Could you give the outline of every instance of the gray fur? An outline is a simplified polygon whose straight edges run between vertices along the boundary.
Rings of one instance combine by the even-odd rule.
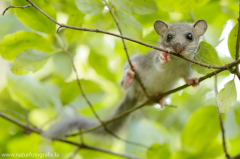
[[[138,73],[147,91],[150,96],[166,92],[173,88],[178,81],[182,78],[187,78],[192,76],[191,63],[187,61],[177,57],[170,55],[171,59],[168,63],[162,63],[159,59],[159,55],[160,51],[156,50],[153,50],[148,53],[143,55],[138,54],[133,56],[131,59],[132,63],[136,66]],[[191,59],[195,58],[194,57],[194,52],[198,49],[199,43],[200,33],[203,34],[206,30],[207,25],[205,21],[201,20],[201,21],[195,23],[195,25],[187,23],[181,23],[167,24],[159,20],[154,23],[154,27],[157,33],[161,35],[158,47],[163,47],[172,51],[176,48],[181,48],[180,54]],[[78,129],[87,129],[91,127],[95,126],[99,124],[99,122],[92,121],[82,117],[74,116],[74,117],[63,119],[59,122],[53,125],[44,135],[50,138],[61,136],[73,130]],[[146,97],[143,92],[138,82],[134,79],[133,83],[129,87],[123,100],[110,117],[110,119],[115,116],[120,114],[132,108],[145,101]],[[127,115],[122,117],[107,125],[108,129],[114,133],[118,131],[126,122],[129,116]],[[106,134],[102,127],[94,132],[98,134]],[[193,40],[191,41],[186,38],[187,33],[191,33],[193,36]],[[124,72],[122,78],[125,79],[125,71],[130,68],[128,63],[124,67]],[[171,41],[167,43],[166,38],[168,34],[171,34],[173,37]]]
[[[73,117],[69,117],[63,118],[58,122],[52,125],[48,131],[43,133],[42,135],[48,138],[52,139],[58,137],[64,137],[65,134],[74,130],[84,129],[88,129],[99,125],[101,124],[99,122],[88,119],[82,116],[71,116]],[[117,115],[118,115],[132,107],[136,106],[137,102],[137,97],[133,96],[135,94],[133,88],[130,92],[130,89],[127,94],[126,94],[124,98],[116,109],[109,118],[110,119],[111,119]],[[127,115],[115,120],[114,122],[107,124],[107,127],[111,132],[116,133],[122,128],[127,121],[129,117],[129,114]],[[92,131],[92,133],[100,135],[107,135],[106,131],[102,127]]]
[[[195,31],[198,36],[202,36],[205,32],[206,31],[208,26],[207,25],[206,21],[204,20],[201,20],[197,21],[194,25]]]
[[[48,131],[43,133],[43,137],[44,136],[48,138],[63,137],[64,137],[65,134],[74,130],[79,130],[80,128],[83,129],[87,129],[98,125],[99,123],[88,119],[84,117],[75,115],[75,116],[63,118],[58,122],[52,125]]]
[[[161,36],[163,36],[166,32],[168,28],[168,25],[164,22],[160,20],[156,20],[154,23],[154,28],[157,33]]]

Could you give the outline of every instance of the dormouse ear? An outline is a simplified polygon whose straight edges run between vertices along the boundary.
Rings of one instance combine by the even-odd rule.
[[[197,35],[198,36],[202,36],[205,32],[206,31],[208,26],[207,27],[207,22],[204,20],[200,20],[196,22],[195,22],[194,26],[193,26]]]
[[[156,20],[154,23],[154,28],[157,33],[162,36],[163,36],[163,34],[167,31],[168,27],[168,25],[164,22],[160,20]]]

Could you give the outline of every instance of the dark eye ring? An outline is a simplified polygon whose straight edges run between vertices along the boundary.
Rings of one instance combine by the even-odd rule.
[[[172,39],[172,35],[168,34],[166,40],[168,42]]]
[[[190,33],[188,33],[186,37],[187,39],[192,40],[193,38],[192,34]]]

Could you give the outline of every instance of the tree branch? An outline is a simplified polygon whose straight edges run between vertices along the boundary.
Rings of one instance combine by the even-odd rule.
[[[25,0],[31,4],[24,6],[8,6],[3,12],[3,16],[9,8],[20,8],[22,9],[30,7],[34,7],[49,19],[59,26],[58,30],[61,28],[68,28],[78,30],[93,32],[106,34],[117,37],[121,38],[128,61],[130,66],[132,70],[134,70],[131,62],[129,56],[126,45],[124,39],[158,50],[163,51],[167,51],[160,48],[129,38],[122,36],[122,32],[120,27],[113,13],[106,0],[103,0],[108,8],[118,28],[120,35],[96,29],[92,29],[76,27],[58,23],[58,22],[49,16],[39,8],[30,0]],[[82,94],[86,101],[89,105],[91,107],[92,111],[96,117],[102,124],[98,126],[82,132],[83,133],[89,132],[103,126],[107,130],[105,126],[111,122],[138,109],[144,106],[154,100],[161,98],[178,91],[183,89],[189,87],[189,85],[184,85],[175,89],[168,91],[163,94],[156,97],[152,97],[141,104],[141,105],[127,111],[117,116],[112,119],[105,122],[102,122],[92,106],[92,105],[85,95],[78,77],[76,69],[73,62],[73,68],[75,72],[77,77],[78,85]],[[218,69],[218,70],[208,74],[200,78],[199,81],[200,82],[217,74],[221,72],[239,64],[240,63],[239,56],[240,28],[240,9],[239,10],[238,27],[237,40],[236,45],[235,62],[228,64],[224,66],[214,66],[203,64],[187,58],[179,54],[172,52],[169,53],[173,55],[183,59],[201,66],[209,68]],[[104,152],[111,154],[128,158],[133,158],[123,154],[118,154],[104,149],[88,146],[84,144],[80,144],[65,140],[59,139],[54,139],[56,140],[74,145],[79,146],[77,147],[82,148],[89,149]],[[36,128],[16,120],[15,119],[0,112],[0,116],[22,127],[27,130],[29,130],[36,133],[41,134],[42,131]],[[230,159],[228,152],[227,154],[227,149],[225,140],[225,136],[222,118],[221,114],[219,113],[219,109],[217,109],[221,127],[223,143],[225,154],[228,159]],[[139,82],[146,96],[148,95],[136,71],[136,78]],[[215,92],[217,97],[217,76],[215,76]],[[240,80],[240,75],[238,65],[236,68],[236,74]],[[233,157],[232,159],[240,158],[240,155]],[[67,50],[67,54],[71,55]],[[238,7],[240,8],[240,2]]]
[[[86,149],[102,152],[110,154],[117,156],[118,156],[131,159],[137,159],[139,158],[130,155],[117,153],[110,151],[106,149],[90,146],[83,144],[76,143],[71,141],[60,139],[53,139],[53,140],[62,142],[77,146],[78,147],[82,149]],[[30,131],[41,135],[42,132],[43,131],[35,127],[28,126],[28,125],[13,118],[12,117],[5,114],[0,111],[0,116],[9,121],[25,129],[25,130],[29,130]]]
[[[222,141],[223,147],[225,154],[226,158],[229,159],[230,159],[230,156],[227,151],[226,139],[225,138],[225,133],[223,121],[221,113],[219,112],[219,108],[217,100],[218,91],[217,84],[217,74],[214,79],[214,87],[215,93],[216,107],[219,119],[221,131],[222,133]]]
[[[231,157],[231,159],[240,159],[240,154],[235,155],[237,156]]]
[[[17,112],[17,111],[6,109],[0,109],[1,112],[6,112],[8,114],[12,114],[17,117],[24,121],[27,121],[26,116],[22,115],[22,114]],[[33,125],[33,124],[28,121],[29,125]]]
[[[115,21],[119,29],[120,35],[96,29],[92,29],[76,27],[58,23],[58,22],[49,16],[39,8],[30,0],[25,0],[30,3],[29,5],[20,7],[16,6],[10,6],[4,10],[3,14],[10,8],[26,8],[32,6],[42,13],[44,15],[49,19],[59,26],[59,28],[63,28],[61,27],[68,28],[78,30],[93,32],[106,34],[121,38],[123,42],[125,51],[129,61],[129,63],[132,69],[133,69],[131,62],[128,55],[125,43],[123,39],[131,41],[157,50],[163,51],[167,52],[164,50],[155,46],[150,45],[133,39],[122,36],[121,30],[115,18]],[[239,56],[239,41],[240,37],[239,33],[240,27],[240,13],[239,11],[238,26],[238,34],[236,47],[235,62],[229,64],[224,66],[214,66],[203,64],[187,58],[179,54],[173,53],[175,52],[171,52],[169,53],[173,55],[181,58],[188,61],[204,67],[216,69],[220,69],[204,76],[199,79],[200,82],[217,74],[234,66],[238,65],[240,61],[238,60]],[[159,96],[149,99],[139,106],[129,110],[114,118],[105,122],[103,124],[88,130],[87,130],[83,132],[88,132],[96,129],[117,119],[138,109],[142,107],[147,104],[153,100],[158,99],[183,89],[189,86],[190,85],[184,85],[180,87],[173,90],[171,90]],[[5,115],[3,115],[0,111],[0,116],[1,116],[6,119],[13,122],[18,125],[28,129],[30,129],[34,132],[40,133],[41,132],[37,129],[30,128],[28,125],[24,125],[20,122],[16,121],[12,118]],[[104,152],[105,151],[107,150],[103,150],[98,148],[90,147],[82,144],[72,143],[74,142],[58,139],[56,140],[61,141],[68,143],[78,146],[82,148],[86,148]],[[238,71],[236,73],[240,79],[238,67],[237,67],[236,71]],[[230,158],[226,151],[225,150],[226,156],[226,157]],[[224,129],[222,129],[223,134],[224,133]],[[111,12],[110,6],[109,8],[110,12]],[[113,16],[114,19],[114,15],[111,13]],[[96,116],[97,118],[97,114],[95,114]],[[100,118],[99,119],[101,122]]]
[[[5,119],[23,128],[26,130],[31,130],[29,131],[35,132],[39,134],[40,134],[43,132],[39,129],[38,129],[35,127],[28,126],[28,125],[22,122],[17,120],[12,117],[5,114],[0,111],[0,116]]]
[[[3,16],[7,10],[11,8],[21,8],[22,9],[27,8],[32,6],[33,5],[29,4],[25,6],[10,6],[5,9],[2,14]]]
[[[97,119],[101,124],[106,132],[113,136],[114,137],[125,142],[133,145],[138,146],[145,148],[148,148],[148,146],[138,143],[130,141],[123,139],[111,131],[107,128],[105,122],[102,121],[98,115],[93,107],[92,103],[89,101],[82,87],[82,85],[80,81],[80,79],[77,73],[77,70],[74,64],[73,58],[70,52],[69,51],[64,49],[64,51],[69,57],[71,61],[72,65],[73,68],[77,79],[77,83],[81,93],[87,103],[91,109],[93,113]],[[82,131],[81,130],[79,134],[81,134]]]
[[[172,90],[166,92],[160,95],[153,97],[152,97],[148,99],[144,102],[138,106],[131,109],[109,120],[104,122],[106,125],[118,119],[141,108],[148,104],[152,103],[153,101],[158,103],[159,99],[161,99],[161,98],[169,95],[176,92],[184,89],[190,86],[191,85],[186,84],[184,85],[179,87]],[[218,74],[223,71],[233,67],[239,64],[240,63],[240,59],[238,60],[233,62],[226,65],[225,64],[226,69],[220,69],[207,74],[208,75],[202,76],[200,79],[199,77],[199,82],[201,82],[207,79],[212,77],[213,76]],[[87,130],[82,131],[82,133],[87,133],[92,131],[101,127],[101,125],[97,125],[99,126],[96,126]],[[76,134],[69,135],[68,137],[73,136],[75,136],[79,134],[80,133],[76,133]]]
[[[240,59],[239,58],[239,51],[240,37],[240,32],[239,34],[240,30],[240,0],[239,1],[239,10],[238,25],[237,37],[236,44],[235,59],[236,60]],[[240,74],[238,65],[237,64],[235,72],[237,76],[239,79],[240,81]]]
[[[127,59],[131,69],[135,72],[135,78],[139,83],[143,91],[148,98],[149,96],[139,76],[135,69],[134,69],[131,61],[129,55],[125,42],[123,38],[121,38],[123,45],[123,47],[125,51],[125,53],[127,57]],[[121,36],[123,36],[121,28],[112,10],[112,8],[111,8],[106,0],[103,0],[105,4],[108,8],[111,15],[112,15],[113,19],[114,20],[117,27]]]
[[[70,156],[68,159],[74,159],[76,155],[77,155],[79,150],[81,149],[79,148],[77,148]]]
[[[77,30],[92,32],[100,33],[109,35],[117,37],[130,41],[134,42],[147,47],[157,50],[161,51],[168,52],[168,51],[158,47],[144,43],[140,41],[139,41],[126,37],[116,34],[110,32],[104,31],[97,29],[93,29],[77,27],[64,24],[62,24],[58,22],[52,18],[43,11],[38,7],[30,0],[25,0],[28,2],[35,8],[50,20],[59,26],[58,31],[61,28],[67,28]],[[188,61],[195,64],[208,68],[217,69],[228,69],[224,67],[226,66],[214,66],[201,63],[190,59],[179,54],[173,52],[169,52],[169,54],[173,55]]]

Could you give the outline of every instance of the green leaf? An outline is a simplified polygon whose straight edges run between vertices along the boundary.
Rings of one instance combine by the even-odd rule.
[[[66,103],[70,103],[72,101],[79,95],[81,95],[81,93],[77,82],[76,80],[69,83],[64,83],[66,84],[62,85],[61,97],[62,101]],[[103,94],[102,91],[102,90],[99,86],[99,85],[92,81],[88,80],[80,80],[82,87],[84,92],[87,96],[95,94],[99,94],[97,95]]]
[[[210,0],[200,0],[202,1],[194,0],[177,0],[179,1],[173,0],[157,0],[158,7],[166,11],[171,12],[188,12],[190,10],[194,10],[203,6],[207,4]]]
[[[216,51],[212,45],[206,42],[202,41],[199,46],[198,51],[195,53],[194,60],[201,63],[209,65],[217,66],[221,66],[222,64],[220,59]],[[196,64],[193,64],[191,68],[201,74],[205,74],[213,71],[213,69],[205,68],[207,67],[200,66]]]
[[[61,104],[59,96],[59,90],[56,86],[48,84],[44,84],[29,76],[25,75],[17,76],[10,73],[9,73],[7,78],[8,82],[8,90],[12,99],[23,107],[28,108],[40,107],[40,108],[52,106],[52,105],[59,108]]]
[[[0,53],[3,58],[7,60],[13,60],[16,56],[19,53],[25,50],[30,49],[34,49],[39,50],[45,52],[49,52],[53,51],[49,42],[44,38],[36,33],[23,31],[20,31],[15,33],[7,35],[4,37],[0,44]]]
[[[161,144],[154,144],[148,149],[147,154],[148,159],[170,159],[171,157],[171,153],[169,149],[167,144],[159,145]]]
[[[238,123],[238,124],[240,128],[240,107],[239,106],[234,108],[236,109],[234,110],[236,122]]]
[[[29,8],[21,9],[15,9],[16,14],[19,19],[26,25],[31,28],[38,31],[50,34],[54,34],[55,32],[56,27],[55,23],[50,20],[41,13],[36,9],[33,7],[27,7]],[[56,19],[56,15],[55,11],[51,6],[46,0],[32,0],[32,2],[38,6],[42,10],[51,17],[51,18]],[[24,6],[29,4],[28,2],[21,0],[12,0],[14,6]]]
[[[55,54],[53,57],[54,74],[55,74],[60,77],[64,80],[68,78],[72,72],[72,64],[71,60],[68,55],[64,52],[60,52],[62,53]]]
[[[141,39],[142,37],[142,27],[140,23],[132,16],[131,15],[124,12],[120,10],[116,10],[115,13],[116,17],[121,28],[124,36],[131,37],[135,39]]]
[[[204,19],[208,24],[207,32],[208,33],[204,34],[204,39],[212,45],[214,46],[218,46],[219,42],[222,40],[221,37],[223,29],[225,29],[226,24],[229,19],[229,15],[225,14],[220,14],[218,13],[222,12],[222,4],[218,1],[210,1],[208,4],[203,7],[196,9],[198,10],[193,11],[193,15],[199,20],[200,19]],[[189,17],[189,13],[186,13],[186,18],[188,18]]]
[[[152,28],[152,30],[156,31],[153,28],[154,21],[158,19],[161,19],[162,21],[169,22],[169,13],[160,9],[159,7],[156,13],[155,11],[154,13],[145,15],[133,14],[131,15],[133,16],[139,21],[143,28]],[[158,35],[156,32],[155,33]],[[151,39],[150,37],[149,39]]]
[[[108,62],[106,57],[101,55],[97,53],[92,50],[91,49],[90,54],[88,60],[88,62],[92,68],[93,67],[96,71],[96,73],[107,79],[112,80],[110,81],[115,81],[115,77],[113,73],[109,71]]]
[[[173,155],[172,159],[199,159],[198,156],[198,154],[194,154],[187,150],[181,150],[176,152],[173,154]]]
[[[235,59],[236,46],[237,34],[238,28],[238,24],[236,24],[231,31],[228,38],[228,48],[232,58]]]
[[[81,27],[83,23],[84,19],[84,14],[82,14],[82,13],[78,11],[79,12],[75,12],[71,14],[70,14],[67,24],[72,26]],[[65,31],[66,39],[68,43],[71,43],[78,39],[82,35],[82,31],[78,30],[70,29],[66,29]]]
[[[193,113],[183,131],[182,136],[182,143],[185,148],[187,148],[192,151],[203,151],[206,146],[217,138],[217,136],[220,130],[218,118],[217,111],[215,106],[208,106],[200,109]]]
[[[30,133],[32,134],[21,136],[22,135],[17,135],[13,138],[10,140],[8,140],[7,150],[10,152],[18,153],[21,154],[26,154],[30,152],[33,154],[37,154],[39,152],[38,148],[39,144],[40,141],[41,143],[41,137],[38,135],[34,133]],[[19,154],[19,158],[27,158],[31,159],[35,157],[26,157],[27,155],[23,157],[23,155],[21,157]],[[22,144],[17,144],[20,143]]]
[[[198,152],[194,152],[187,149],[182,150],[175,153],[174,154],[172,158],[173,159],[183,159],[181,158],[188,159],[215,159],[220,156],[224,154],[222,147],[222,144],[218,142],[220,141],[215,140],[208,143],[208,144],[202,151]]]
[[[104,7],[104,5],[102,1],[103,0],[75,0],[75,3],[78,9],[85,14],[96,15],[94,14],[99,14],[103,11]]]
[[[230,81],[224,85],[224,87],[219,93],[217,96],[217,101],[220,112],[223,113],[227,112],[232,107],[232,105],[233,107],[236,102],[237,98],[237,93],[235,84],[234,80],[232,80]]]
[[[53,109],[55,108],[48,107],[46,108],[35,108],[29,112],[28,116],[30,121],[36,125],[36,126],[40,127],[45,124],[45,123],[49,121],[49,119],[53,117],[54,116],[56,116],[56,112],[54,111],[57,111]]]
[[[94,25],[98,28],[104,30],[112,29],[109,27],[113,26],[114,21],[109,19],[112,19],[112,17],[110,13],[111,12],[106,12],[106,13],[101,15],[95,23],[94,21]]]
[[[156,143],[166,143],[167,141],[168,136],[170,133],[167,128],[157,122],[152,122],[151,120],[144,118],[139,119],[135,118],[134,117],[131,123],[131,127],[129,127],[128,132],[127,140],[136,141],[136,142],[140,140],[138,139],[141,139],[141,143],[144,143],[144,145],[148,146],[152,145]],[[126,147],[128,153],[138,152],[136,149],[135,151],[133,150],[131,151],[132,146],[127,144]],[[146,155],[146,152],[144,152],[144,155]],[[137,132],[142,132],[140,133],[135,133]],[[140,154],[143,153],[142,151]],[[156,112],[156,109],[155,110]],[[159,111],[158,112],[159,114]]]
[[[150,14],[156,11],[157,11],[157,6],[155,2],[155,0],[111,0],[115,6],[119,9],[122,9],[127,11],[131,14],[134,13],[142,15],[146,14]]]
[[[39,51],[35,50],[27,50],[23,52],[18,54],[15,59],[13,65],[13,66],[11,69],[12,72],[17,75],[27,74],[29,72],[35,72],[42,68],[44,66],[48,59],[51,55],[43,53]]]
[[[17,32],[15,31],[23,30],[28,31],[26,30],[31,30],[31,29],[27,27],[20,22],[15,15],[9,14],[7,14],[3,16],[0,16],[0,42],[4,36],[10,33]]]

